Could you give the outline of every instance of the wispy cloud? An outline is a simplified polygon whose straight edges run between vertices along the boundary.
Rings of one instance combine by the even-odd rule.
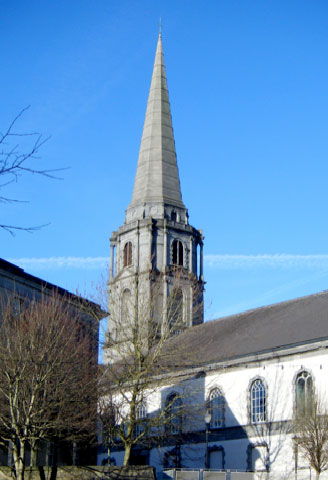
[[[109,259],[108,257],[75,257],[70,256],[66,257],[62,257],[20,258],[11,258],[7,260],[23,268],[38,269],[42,270],[59,269],[82,269],[95,270],[107,268]]]
[[[326,271],[316,271],[316,272],[298,277],[291,281],[281,283],[275,287],[265,291],[258,295],[253,296],[244,300],[224,307],[210,314],[210,318],[217,318],[235,314],[241,312],[254,308],[284,300],[289,298],[293,298],[293,295],[288,295],[292,292],[298,292],[299,288],[313,283],[323,278],[327,278],[328,272]],[[296,297],[301,295],[296,293]]]
[[[253,255],[231,254],[209,254],[204,256],[204,260],[206,267],[219,270],[235,270],[240,269],[247,270],[259,268],[290,269],[298,269],[302,268],[316,270],[318,269],[323,270],[328,269],[328,254],[307,255],[285,254],[261,254]],[[79,257],[67,256],[67,257],[13,258],[7,260],[23,268],[52,269],[81,269],[96,270],[108,267],[109,257]]]
[[[267,254],[245,255],[240,255],[236,254],[232,255],[220,255],[210,254],[204,256],[205,265],[210,268],[223,270],[242,269],[268,268],[283,269],[294,269],[298,268],[315,269],[328,269],[328,254],[308,255],[284,254]]]

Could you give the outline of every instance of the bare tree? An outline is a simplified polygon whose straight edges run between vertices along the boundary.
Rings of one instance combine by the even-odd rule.
[[[10,184],[18,181],[21,176],[25,174],[35,174],[52,178],[58,178],[54,176],[55,172],[62,169],[51,170],[43,169],[39,169],[33,166],[32,161],[36,159],[40,149],[49,138],[45,137],[41,134],[36,132],[26,133],[22,133],[16,130],[17,124],[29,107],[23,108],[3,132],[0,131],[0,192]],[[12,234],[17,230],[34,231],[42,226],[32,227],[26,227],[14,225],[9,225],[0,223],[0,228],[5,230]],[[25,201],[15,198],[11,198],[6,195],[0,194],[0,203],[11,203]]]
[[[274,372],[270,373],[270,402],[267,402],[267,391],[265,394],[263,405],[263,421],[252,423],[251,427],[254,437],[254,443],[252,446],[257,449],[258,458],[257,463],[262,471],[270,471],[273,465],[278,462],[287,435],[289,435],[291,430],[290,422],[286,419],[290,416],[288,411],[287,402],[289,392],[286,392],[282,387],[284,374],[282,369],[277,365]],[[280,472],[281,477],[290,473],[289,470],[286,472]],[[280,420],[284,414],[286,420]],[[251,410],[251,401],[249,405]],[[250,462],[253,459],[249,458]],[[250,410],[249,414],[252,415]]]
[[[301,412],[297,412],[294,422],[294,442],[303,457],[316,472],[316,478],[318,478],[322,472],[328,469],[328,410],[326,402],[314,392],[311,404],[303,408]]]
[[[92,323],[86,323],[82,310],[83,306],[72,302],[71,299],[56,292],[50,295],[43,294],[37,299],[18,300],[14,298],[5,299],[2,306],[2,317],[0,328],[0,441],[3,445],[12,449],[16,477],[21,480],[24,478],[24,469],[27,447],[34,453],[41,442],[54,441],[76,441],[89,438],[95,429],[97,394],[96,384],[97,380],[97,358],[95,334]]]
[[[144,290],[137,283],[133,292],[122,296],[119,304],[110,300],[109,310],[110,314],[110,330],[105,347],[105,354],[108,364],[104,366],[99,407],[101,419],[104,423],[105,435],[108,447],[119,443],[124,449],[124,465],[129,465],[133,447],[152,446],[165,434],[166,439],[182,434],[187,424],[187,418],[194,418],[190,411],[197,409],[197,402],[184,402],[185,397],[190,399],[194,394],[192,383],[186,381],[186,373],[176,377],[174,381],[174,387],[165,387],[172,382],[172,374],[177,371],[186,353],[180,344],[179,350],[170,348],[170,339],[180,333],[186,327],[182,305],[181,290],[172,285],[171,293],[164,305],[161,293],[162,283],[157,281],[152,286],[150,291]],[[181,284],[178,274],[175,281],[177,286]],[[192,354],[187,353],[189,359]]]
[[[111,449],[115,443],[116,433],[116,424],[117,420],[116,417],[115,406],[107,396],[101,396],[98,401],[98,407],[99,415],[102,426],[102,443],[106,446],[107,450],[107,456],[109,465],[110,464],[111,458]]]

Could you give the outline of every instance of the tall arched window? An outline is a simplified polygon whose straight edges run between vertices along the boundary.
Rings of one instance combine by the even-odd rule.
[[[182,426],[182,401],[175,392],[168,397],[166,404],[165,426],[166,432],[173,434],[177,434],[181,432]]]
[[[128,317],[130,317],[131,309],[131,293],[129,289],[125,289],[123,292],[121,302],[121,321],[126,323],[132,320]]]
[[[312,406],[313,392],[313,382],[312,377],[310,373],[306,371],[302,371],[297,375],[296,382],[296,414],[301,416],[309,412]]]
[[[181,288],[174,288],[170,295],[168,300],[167,311],[167,318],[169,327],[172,332],[170,333],[179,334],[183,327],[184,322],[183,321],[183,293]]]
[[[256,379],[251,386],[250,394],[251,398],[250,397],[251,405],[251,422],[253,423],[266,422],[266,389],[264,384],[261,379]]]
[[[140,435],[144,430],[145,428],[145,423],[147,415],[147,411],[145,403],[141,403],[137,405],[136,410],[136,429],[135,427],[136,436]]]
[[[269,449],[267,443],[264,441],[260,441],[255,443],[250,443],[247,448],[247,470],[254,472],[268,472],[270,468],[269,455]],[[261,475],[259,478],[263,478]],[[267,478],[267,476],[264,477]]]
[[[215,388],[210,392],[209,401],[209,406],[211,415],[211,419],[210,428],[219,428],[224,426],[225,400],[221,390],[219,388]]]
[[[184,258],[183,260],[184,252],[183,245],[181,241],[179,240],[174,240],[172,243],[172,262],[174,265],[183,266],[184,264]]]
[[[132,244],[131,242],[127,242],[124,247],[123,256],[123,266],[126,267],[132,265]]]
[[[214,445],[214,446],[209,447],[209,468],[212,469],[220,469],[220,470],[225,468],[225,451],[223,447],[221,446]]]

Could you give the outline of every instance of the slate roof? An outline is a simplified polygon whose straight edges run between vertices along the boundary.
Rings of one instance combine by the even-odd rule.
[[[193,364],[203,364],[219,362],[258,353],[265,352],[315,341],[322,339],[328,339],[328,290],[319,293],[247,311],[243,313],[213,320],[197,326],[191,327],[170,342],[170,349],[179,351],[179,344],[182,348],[184,360],[180,358],[179,362],[184,365]]]

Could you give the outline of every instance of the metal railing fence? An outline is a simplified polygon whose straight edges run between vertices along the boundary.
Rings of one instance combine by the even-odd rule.
[[[162,480],[316,480],[316,476],[314,471],[310,469],[305,469],[299,470],[296,475],[295,472],[285,473],[287,472],[249,472],[234,470],[213,470],[184,468],[182,469],[168,469],[163,471]],[[319,478],[319,480],[328,480],[328,471],[322,473]]]

